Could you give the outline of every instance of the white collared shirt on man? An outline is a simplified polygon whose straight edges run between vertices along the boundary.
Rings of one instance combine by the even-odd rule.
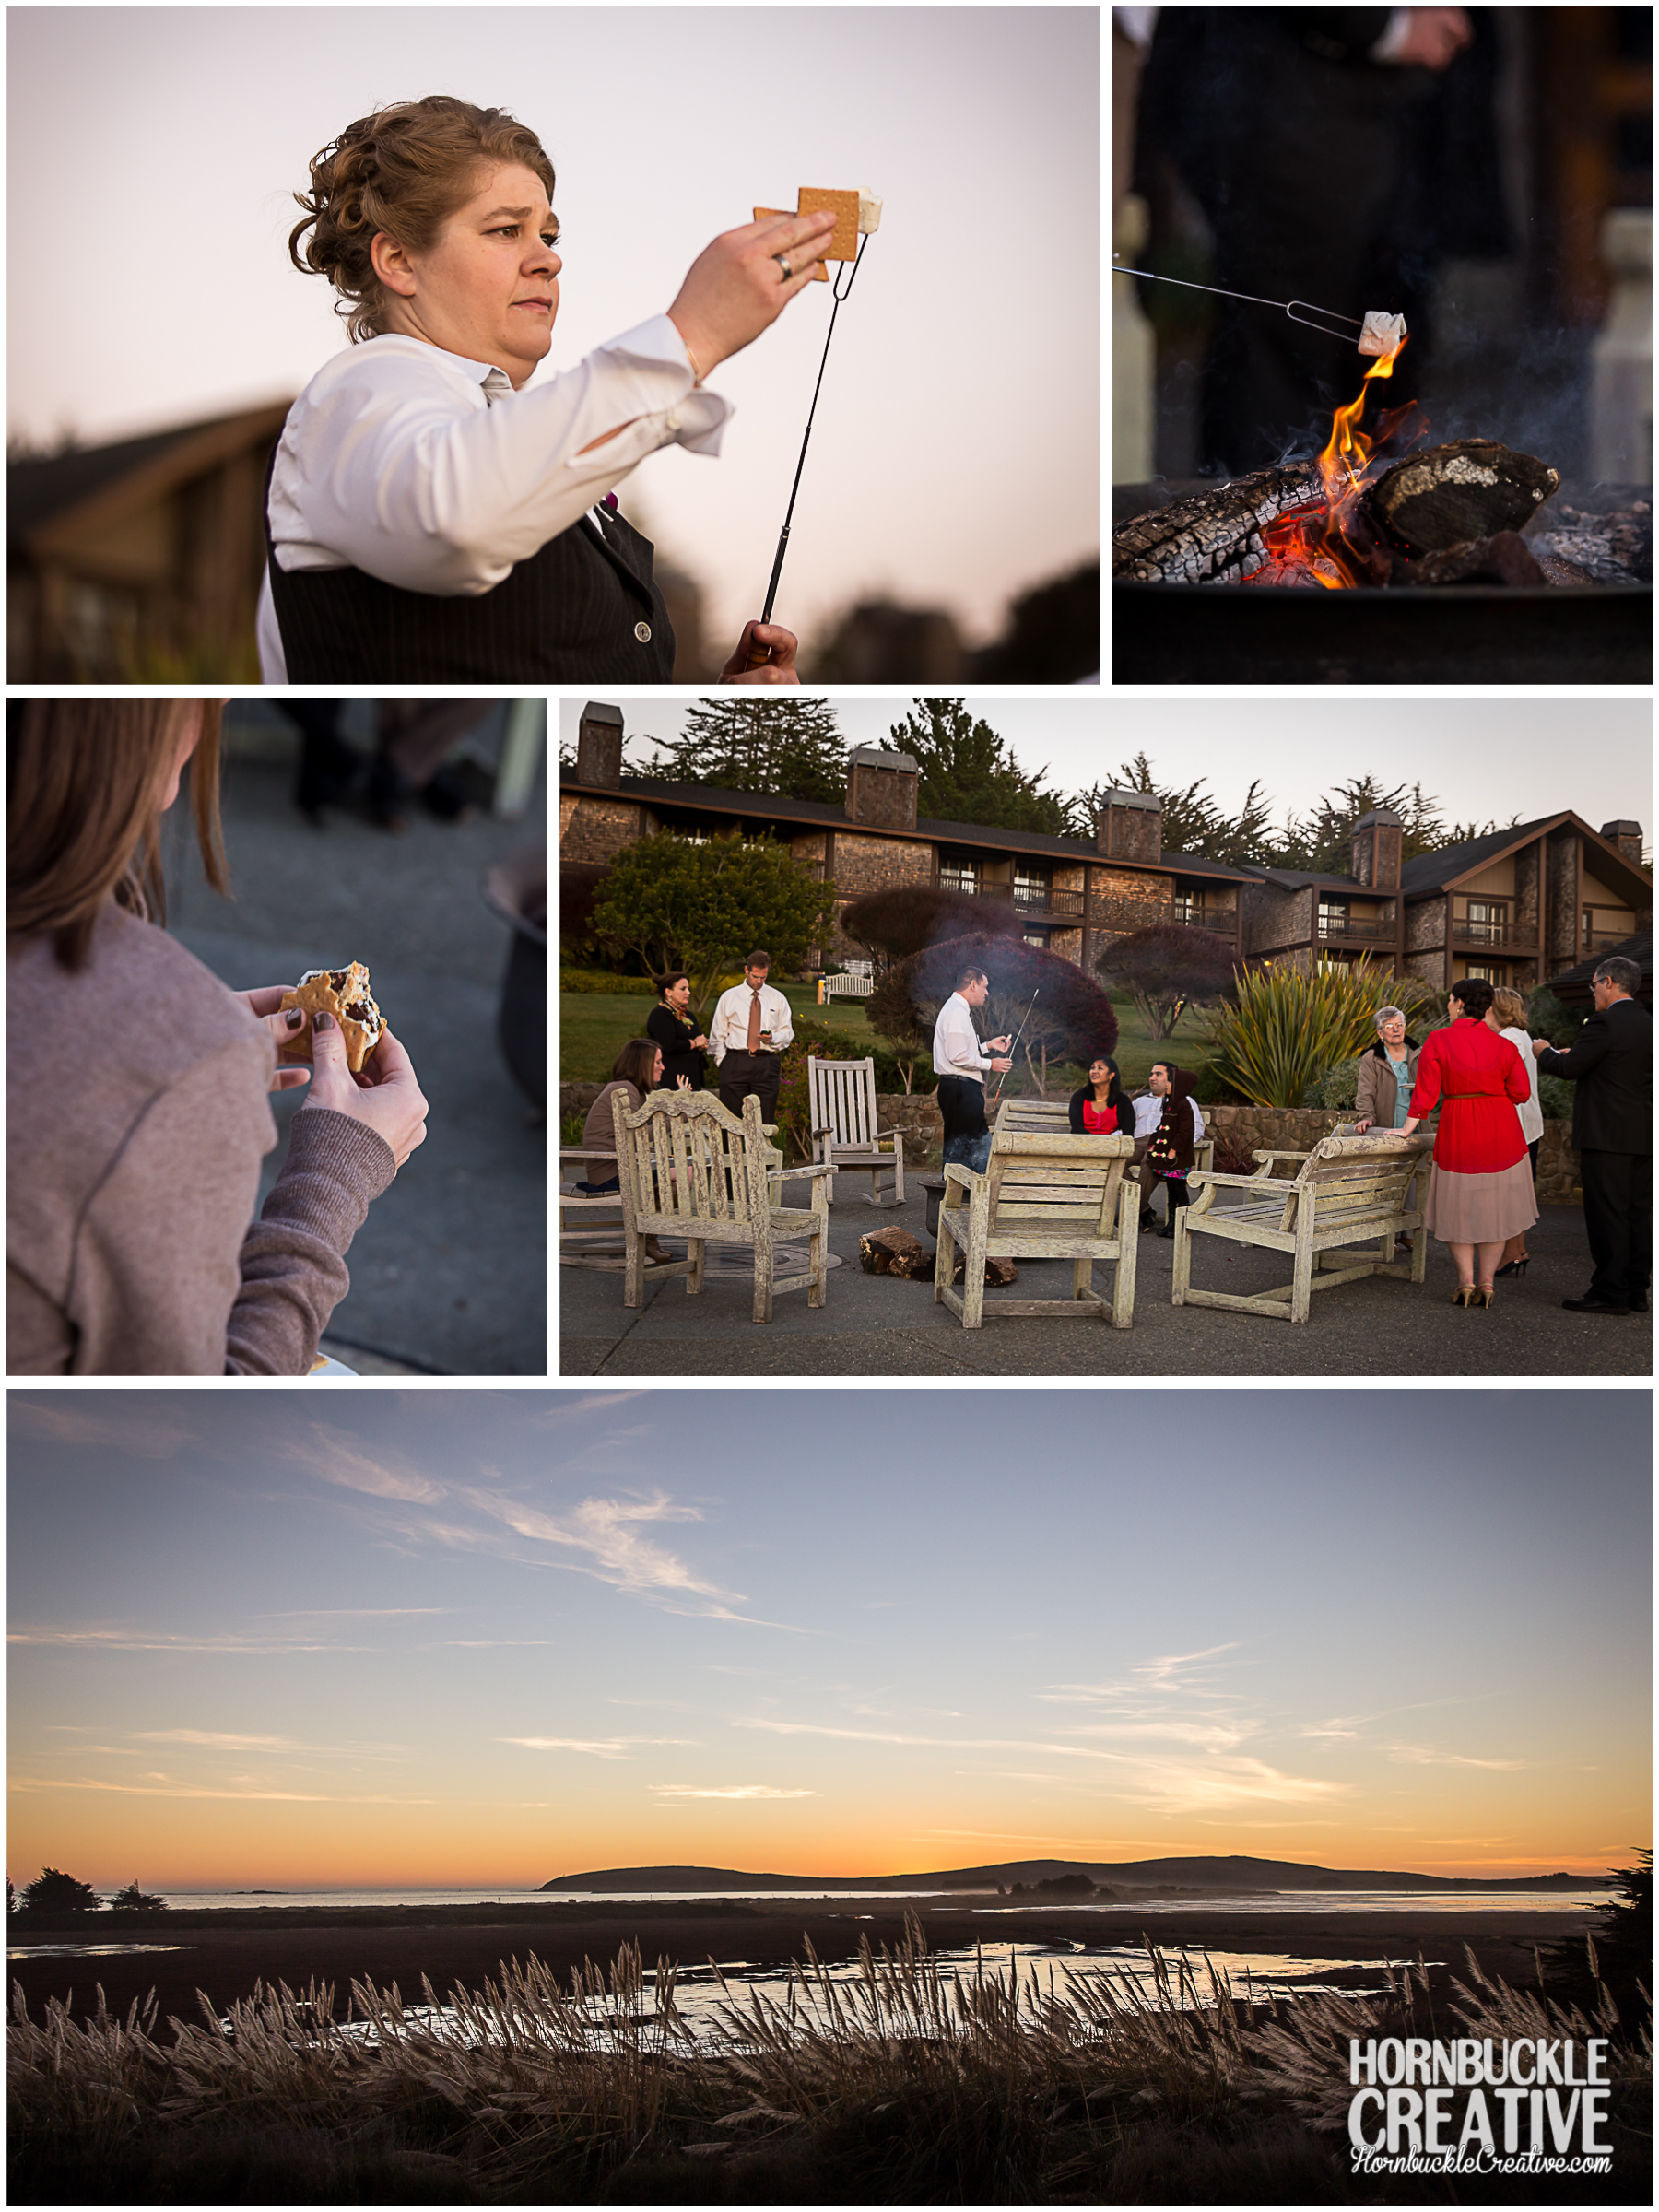
[[[717,1064],[722,1063],[728,1050],[747,1050],[751,1002],[754,994],[747,980],[722,994],[708,1032]],[[760,1030],[771,1031],[771,1042],[759,1048],[779,1053],[793,1041],[792,1015],[786,997],[768,983],[759,987]]]
[[[669,443],[715,456],[732,406],[715,394],[696,390],[683,342],[669,317],[662,314],[597,348],[575,366],[516,393],[503,371],[396,333],[375,337],[333,357],[296,399],[279,441],[270,485],[269,512],[276,557],[284,572],[357,569],[400,588],[442,596],[480,596],[553,538],[590,512],[649,453]],[[286,684],[286,661],[266,574],[261,596],[257,633],[264,682]]]
[[[981,1083],[993,1055],[981,1041],[973,1023],[971,1008],[959,992],[955,992],[946,1000],[935,1021],[933,1048],[933,1065],[935,1075],[963,1077]]]

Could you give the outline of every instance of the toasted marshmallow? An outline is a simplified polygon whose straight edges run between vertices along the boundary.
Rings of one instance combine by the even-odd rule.
[[[1394,314],[1382,311],[1367,311],[1357,349],[1362,355],[1384,357],[1396,352],[1407,335],[1404,314]]]
[[[859,187],[858,192],[859,209],[858,216],[858,230],[861,235],[873,234],[878,229],[882,212],[883,200],[866,188]]]

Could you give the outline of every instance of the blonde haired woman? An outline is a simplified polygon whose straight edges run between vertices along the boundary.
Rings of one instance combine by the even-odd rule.
[[[1494,988],[1493,1005],[1485,1018],[1488,1026],[1513,1044],[1531,1079],[1531,1098],[1516,1106],[1522,1135],[1527,1147],[1535,1189],[1543,1124],[1538,1085],[1538,1065],[1527,1027],[1525,1000],[1519,993],[1503,985]],[[1529,1261],[1524,1231],[1507,1240],[1503,1263],[1496,1271],[1497,1277],[1524,1275]]]
[[[196,838],[209,883],[228,888],[218,816],[219,703],[196,700],[18,700],[8,704],[8,1125],[7,1369],[17,1374],[308,1374],[331,1312],[350,1285],[343,1257],[368,1208],[425,1135],[426,1105],[406,1054],[388,1031],[355,1078],[331,1017],[314,1018],[312,1069],[276,1070],[276,1051],[307,1019],[280,1012],[281,983],[235,994],[165,933],[159,826],[189,766]],[[280,1176],[254,1221],[261,1160],[277,1141],[266,1092],[310,1082]]]

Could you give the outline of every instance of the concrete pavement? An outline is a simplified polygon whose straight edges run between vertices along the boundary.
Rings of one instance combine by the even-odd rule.
[[[1316,1296],[1308,1324],[1170,1303],[1173,1243],[1150,1235],[1140,1238],[1134,1327],[1119,1332],[1097,1317],[994,1320],[996,1290],[985,1291],[986,1325],[971,1332],[934,1300],[931,1283],[863,1275],[856,1257],[860,1233],[889,1222],[907,1228],[930,1247],[919,1176],[904,1208],[876,1208],[859,1198],[849,1177],[830,1215],[830,1245],[844,1263],[830,1274],[826,1306],[814,1312],[798,1291],[777,1300],[771,1325],[751,1323],[747,1286],[734,1279],[710,1285],[693,1300],[682,1278],[647,1279],[642,1311],[625,1310],[620,1275],[560,1268],[560,1372],[566,1375],[1066,1376],[1525,1376],[1602,1378],[1651,1372],[1651,1324],[1647,1318],[1601,1319],[1563,1312],[1559,1300],[1587,1288],[1590,1267],[1580,1209],[1547,1206],[1528,1239],[1533,1259],[1525,1277],[1500,1283],[1489,1312],[1452,1308],[1455,1273],[1444,1246],[1431,1243],[1424,1286],[1377,1277],[1335,1287]],[[1288,1257],[1199,1240],[1193,1268],[1195,1286],[1252,1294],[1289,1279]],[[1010,1299],[1070,1297],[1070,1262],[1021,1263]],[[1110,1290],[1111,1268],[1099,1266],[1095,1287]]]

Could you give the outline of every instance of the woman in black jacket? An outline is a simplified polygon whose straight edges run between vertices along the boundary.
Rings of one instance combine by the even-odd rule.
[[[684,1088],[704,1089],[704,1057],[709,1040],[688,1013],[692,990],[688,975],[675,971],[658,980],[658,1003],[648,1017],[645,1032],[662,1050],[663,1072],[658,1087],[666,1089]]]
[[[1115,1062],[1105,1055],[1097,1055],[1088,1068],[1088,1081],[1073,1094],[1069,1102],[1070,1129],[1075,1134],[1133,1134],[1133,1115],[1126,1111]]]

